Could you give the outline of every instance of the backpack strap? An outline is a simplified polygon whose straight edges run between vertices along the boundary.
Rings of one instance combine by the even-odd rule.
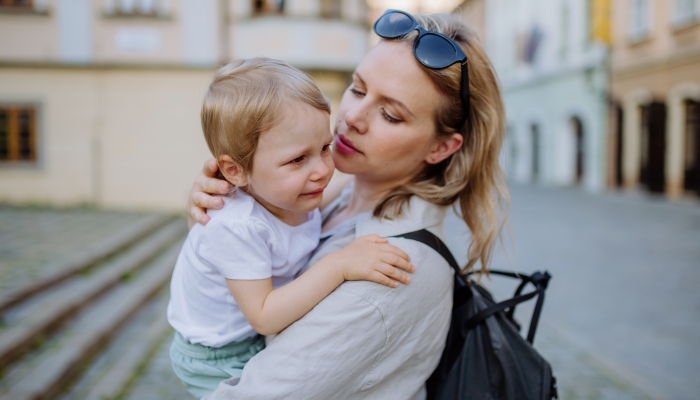
[[[515,306],[538,296],[531,320],[527,337],[528,342],[533,343],[543,304],[545,290],[551,277],[547,270],[543,273],[538,271],[530,275],[498,270],[489,270],[489,273],[520,279],[522,282],[517,289],[514,297],[491,306],[482,310],[464,323],[463,332],[470,330],[490,316],[498,312],[508,309],[507,317],[512,320]],[[394,236],[418,241],[430,247],[441,255],[455,271],[455,282],[464,288],[468,285],[466,277],[482,271],[473,271],[463,274],[456,261],[444,242],[438,237],[425,229],[418,230]],[[525,294],[520,294],[527,283],[533,284],[536,289],[532,292]]]
[[[430,247],[441,255],[455,271],[455,279],[462,287],[467,286],[467,282],[457,262],[444,242],[437,236],[425,229],[415,231],[393,236],[414,240],[422,243]]]

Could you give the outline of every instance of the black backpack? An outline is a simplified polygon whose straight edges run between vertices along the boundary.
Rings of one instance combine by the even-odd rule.
[[[438,366],[426,384],[429,400],[457,399],[482,400],[492,399],[517,400],[549,400],[558,397],[556,382],[548,362],[539,355],[532,345],[544,298],[544,293],[551,276],[546,272],[529,275],[490,270],[490,274],[501,275],[522,280],[512,299],[497,303],[486,289],[467,277],[471,274],[463,275],[457,263],[445,244],[435,235],[424,229],[396,236],[418,241],[427,245],[442,255],[455,271],[452,318],[445,348]],[[516,305],[536,297],[537,301],[526,341],[519,333],[520,327],[513,318]],[[521,294],[528,282],[536,287],[533,292]]]

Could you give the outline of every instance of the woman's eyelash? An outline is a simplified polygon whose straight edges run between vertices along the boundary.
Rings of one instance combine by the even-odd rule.
[[[360,96],[364,95],[364,93],[354,88],[351,88],[350,91],[354,94]]]
[[[384,117],[389,123],[393,124],[397,124],[401,122],[403,122],[399,119],[397,119],[392,117],[383,109],[382,108],[382,113]]]

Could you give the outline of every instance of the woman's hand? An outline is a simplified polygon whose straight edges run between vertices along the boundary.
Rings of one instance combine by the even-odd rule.
[[[203,169],[196,177],[191,189],[185,208],[189,228],[198,222],[204,225],[211,219],[206,213],[206,209],[220,209],[224,204],[222,198],[212,196],[216,194],[225,194],[229,192],[230,188],[230,184],[223,180],[217,178],[218,165],[215,158],[211,158],[205,162]]]
[[[357,238],[340,251],[333,253],[326,257],[334,257],[333,265],[340,269],[344,280],[368,280],[394,288],[398,287],[399,282],[407,285],[410,281],[410,277],[401,270],[411,273],[415,271],[415,266],[410,263],[410,257],[400,249],[392,245],[388,244],[388,240],[377,235],[373,234]]]

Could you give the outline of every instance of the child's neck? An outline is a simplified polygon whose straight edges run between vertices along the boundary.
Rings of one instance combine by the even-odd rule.
[[[251,191],[238,188],[238,190],[242,190],[252,197],[269,212],[275,217],[285,224],[292,226],[297,226],[309,221],[309,214],[304,212],[298,212],[281,208],[273,205]]]

